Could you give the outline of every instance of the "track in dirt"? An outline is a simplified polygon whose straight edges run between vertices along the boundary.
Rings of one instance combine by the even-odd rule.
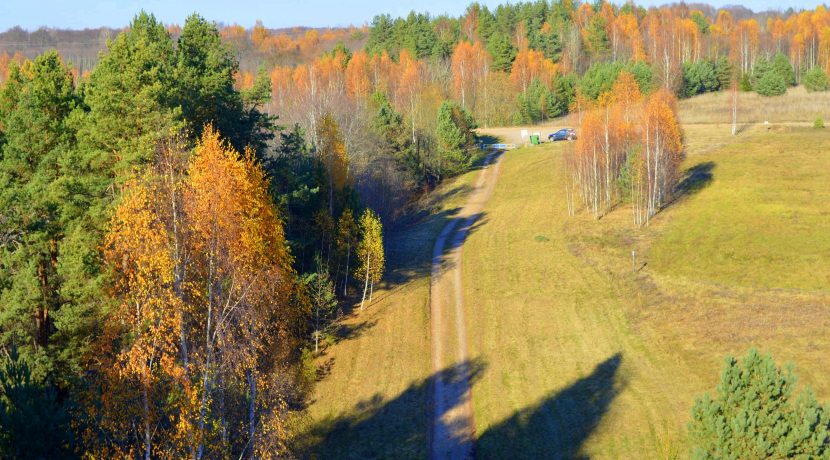
[[[433,404],[430,455],[433,459],[465,459],[473,457],[475,427],[471,401],[471,372],[467,350],[461,278],[462,246],[471,228],[481,216],[483,207],[493,191],[498,175],[501,152],[493,152],[487,156],[476,184],[465,205],[455,218],[444,227],[434,245],[431,274],[430,303],[432,354],[432,365],[435,378],[433,386]],[[453,374],[442,370],[450,368],[454,369]],[[448,321],[448,317],[454,317],[454,321]]]

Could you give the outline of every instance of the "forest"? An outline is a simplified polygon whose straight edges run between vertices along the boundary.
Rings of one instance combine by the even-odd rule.
[[[339,317],[369,307],[385,273],[388,247],[396,231],[423,213],[422,199],[443,182],[470,170],[483,157],[476,128],[536,123],[570,114],[580,136],[563,156],[570,179],[563,193],[571,215],[581,206],[598,219],[622,199],[633,203],[633,224],[643,226],[672,199],[684,154],[676,100],[714,91],[751,92],[774,97],[799,84],[811,91],[827,91],[830,66],[830,12],[825,9],[755,13],[739,7],[723,9],[681,3],[659,8],[557,0],[498,5],[494,10],[473,2],[461,17],[411,12],[405,19],[381,15],[362,27],[273,31],[258,23],[251,28],[213,23],[194,13],[183,25],[167,25],[143,10],[122,30],[87,31],[76,47],[58,52],[82,32],[13,29],[0,35],[0,387],[0,456],[44,458],[87,457],[264,458],[302,456],[290,443],[291,420],[303,412],[316,379],[313,361]]]

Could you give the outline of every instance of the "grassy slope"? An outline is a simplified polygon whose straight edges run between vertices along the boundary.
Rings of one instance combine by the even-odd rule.
[[[428,422],[426,405],[431,375],[429,331],[429,267],[434,240],[447,221],[464,202],[478,171],[473,171],[443,186],[433,194],[428,205],[435,213],[392,235],[387,235],[389,271],[380,290],[376,289],[373,303],[362,313],[358,312],[344,321],[341,340],[327,350],[316,362],[325,372],[322,379],[317,383],[307,417],[298,428],[297,444],[301,449],[321,458],[425,458],[427,451],[427,432]]]
[[[688,130],[689,142],[708,154],[691,154],[686,167],[713,162],[712,178],[699,193],[687,196],[659,216],[652,228],[639,230],[632,227],[629,210],[623,206],[596,223],[583,215],[568,220],[561,194],[560,145],[512,151],[505,160],[499,185],[486,210],[485,223],[464,246],[464,281],[471,352],[488,366],[473,391],[481,458],[513,453],[516,446],[528,459],[556,452],[563,457],[636,458],[646,452],[657,458],[685,454],[684,428],[694,396],[715,385],[725,353],[742,353],[750,346],[759,346],[781,360],[793,360],[801,377],[826,401],[830,396],[830,386],[820,373],[830,365],[828,268],[818,261],[828,260],[828,179],[830,175],[830,135],[806,129],[783,134],[754,128],[736,139],[722,137],[718,149],[703,148],[708,137],[720,137],[711,127]],[[639,271],[632,275],[631,250],[638,252]]]
[[[648,230],[633,228],[628,210],[623,206],[596,223],[583,214],[567,219],[562,194],[559,144],[510,152],[503,163],[502,176],[485,215],[464,246],[464,284],[470,354],[482,366],[473,389],[480,458],[508,455],[577,457],[626,458],[685,456],[684,429],[694,396],[715,386],[725,353],[741,354],[752,345],[772,352],[779,361],[793,360],[803,381],[811,385],[823,401],[830,401],[830,384],[823,371],[830,367],[830,300],[828,268],[816,262],[828,259],[828,180],[830,176],[830,133],[787,127],[748,126],[736,139],[729,135],[729,124],[686,124],[689,157],[685,169],[712,162],[712,181],[659,215]],[[439,213],[395,236],[390,284],[367,311],[345,321],[353,335],[328,349],[318,364],[334,363],[318,385],[299,439],[322,458],[347,457],[424,458],[427,451],[427,398],[430,380],[428,306],[429,259],[434,238],[455,207],[461,204],[476,171],[445,187],[435,202]],[[681,102],[681,118],[697,123],[698,113],[724,94]],[[637,274],[632,273],[631,250],[637,251]]]

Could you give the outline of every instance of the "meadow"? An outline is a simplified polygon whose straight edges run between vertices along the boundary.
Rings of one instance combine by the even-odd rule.
[[[809,128],[807,114],[798,123],[747,123],[736,137],[730,136],[730,124],[698,124],[708,95],[680,103],[687,148],[680,196],[645,228],[634,227],[630,207],[623,203],[598,221],[584,211],[568,218],[563,190],[562,143],[518,149],[505,154],[498,183],[480,221],[464,243],[462,268],[469,354],[476,366],[472,391],[479,458],[510,457],[675,458],[687,455],[686,426],[695,397],[714,389],[726,355],[742,355],[752,346],[771,353],[780,362],[793,362],[802,384],[810,385],[820,401],[830,401],[830,388],[823,371],[830,366],[830,288],[830,188],[830,132]],[[392,270],[374,305],[343,323],[347,334],[318,360],[322,373],[305,421],[308,452],[326,458],[333,454],[385,458],[423,458],[428,445],[429,333],[429,255],[435,235],[463,200],[475,170],[438,191],[431,206],[436,212],[392,237]]]

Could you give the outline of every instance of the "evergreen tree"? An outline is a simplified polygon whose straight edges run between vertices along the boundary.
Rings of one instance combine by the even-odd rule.
[[[489,52],[493,58],[492,69],[500,71],[508,72],[512,69],[512,64],[516,56],[517,52],[516,48],[512,44],[508,36],[500,32],[495,32],[487,45]]]
[[[732,64],[731,64],[726,56],[720,56],[715,64],[715,74],[720,88],[723,89],[729,88],[732,82],[733,73],[734,69]]]
[[[709,61],[700,61],[692,63],[684,63],[683,68],[683,73],[681,86],[678,90],[678,96],[682,98],[687,98],[701,93],[716,91],[720,89],[720,83],[715,72],[714,66]]]
[[[753,90],[755,90],[757,86],[759,81],[768,73],[773,69],[770,62],[765,56],[760,56],[756,61],[749,76],[749,80],[751,84]]]
[[[808,92],[825,91],[828,89],[828,78],[824,70],[819,67],[815,67],[805,72],[803,79],[804,85]]]
[[[591,19],[587,27],[587,44],[592,56],[596,58],[601,58],[607,56],[610,50],[610,42],[606,30],[606,22],[602,15],[596,14]]]
[[[390,46],[392,41],[393,27],[392,17],[387,14],[383,15],[378,15],[373,18],[366,45],[366,49],[369,54],[378,54],[385,50],[390,52]]]
[[[697,400],[692,410],[692,421],[689,428],[693,447],[693,457],[697,459],[784,458],[827,458],[830,454],[830,420],[827,409],[817,403],[808,388],[798,396],[794,395],[796,379],[790,368],[780,369],[769,355],[761,355],[755,350],[751,350],[740,362],[734,358],[728,358],[714,397],[707,394]]]
[[[128,30],[111,42],[83,89],[85,110],[75,110],[70,116],[70,126],[77,129],[77,148],[71,150],[60,159],[66,173],[61,179],[64,195],[64,238],[58,248],[57,273],[62,282],[61,290],[63,319],[55,321],[57,329],[79,330],[80,345],[87,345],[95,334],[96,318],[106,304],[106,274],[103,270],[99,250],[103,231],[108,221],[112,203],[117,199],[117,192],[130,176],[154,158],[159,143],[181,128],[179,109],[170,107],[175,98],[175,54],[173,44],[164,26],[151,15],[141,11],[132,21]]]
[[[413,145],[408,127],[404,124],[403,116],[394,109],[385,94],[377,91],[372,98],[372,102],[377,111],[372,120],[372,130],[380,136],[385,151],[393,157],[401,168],[405,171],[409,179],[418,184],[425,179],[423,164]]]
[[[548,117],[553,111],[552,104],[553,100],[553,96],[546,86],[538,79],[534,79],[528,87],[526,91],[518,95],[519,112],[522,123],[536,123]]]
[[[212,124],[240,150],[245,145],[245,130],[238,125],[242,119],[242,101],[240,95],[234,88],[234,76],[238,70],[238,65],[230,49],[222,42],[216,25],[207,21],[196,13],[187,18],[178,41],[176,53],[175,82],[175,104],[181,106],[182,114],[189,124],[194,138],[199,138],[206,124]]]
[[[571,73],[557,77],[554,81],[552,95],[551,116],[555,117],[567,114],[576,96],[576,89],[578,81],[576,75]]]
[[[32,375],[31,369],[27,362],[19,356],[13,347],[9,356],[5,357],[0,368],[0,455],[4,458],[72,458],[72,439],[68,413],[58,400],[58,392],[54,385],[38,382]]]
[[[0,115],[0,126],[4,127],[5,142],[0,154],[0,295],[0,342],[4,348],[20,344],[19,351],[22,357],[30,363],[36,380],[52,376],[62,366],[61,375],[68,378],[66,366],[77,367],[81,349],[62,349],[68,341],[81,340],[82,331],[74,330],[72,312],[63,310],[62,282],[58,262],[66,228],[78,216],[69,199],[72,193],[63,179],[66,170],[73,167],[64,160],[75,144],[75,132],[68,124],[68,118],[77,105],[71,74],[53,50],[20,67],[13,67],[8,83],[0,96],[5,108]]]
[[[783,95],[786,91],[787,86],[785,78],[780,74],[774,71],[768,71],[757,81],[753,88],[759,95],[766,96],[774,96]]]
[[[771,63],[771,71],[776,73],[784,80],[787,85],[792,86],[796,85],[795,72],[787,56],[779,51],[774,57]]]
[[[438,142],[438,150],[437,154],[439,158],[438,176],[450,176],[458,174],[468,168],[472,159],[471,152],[475,144],[475,135],[473,130],[476,126],[474,121],[467,111],[454,102],[446,101],[439,107],[436,129],[436,135]]]

